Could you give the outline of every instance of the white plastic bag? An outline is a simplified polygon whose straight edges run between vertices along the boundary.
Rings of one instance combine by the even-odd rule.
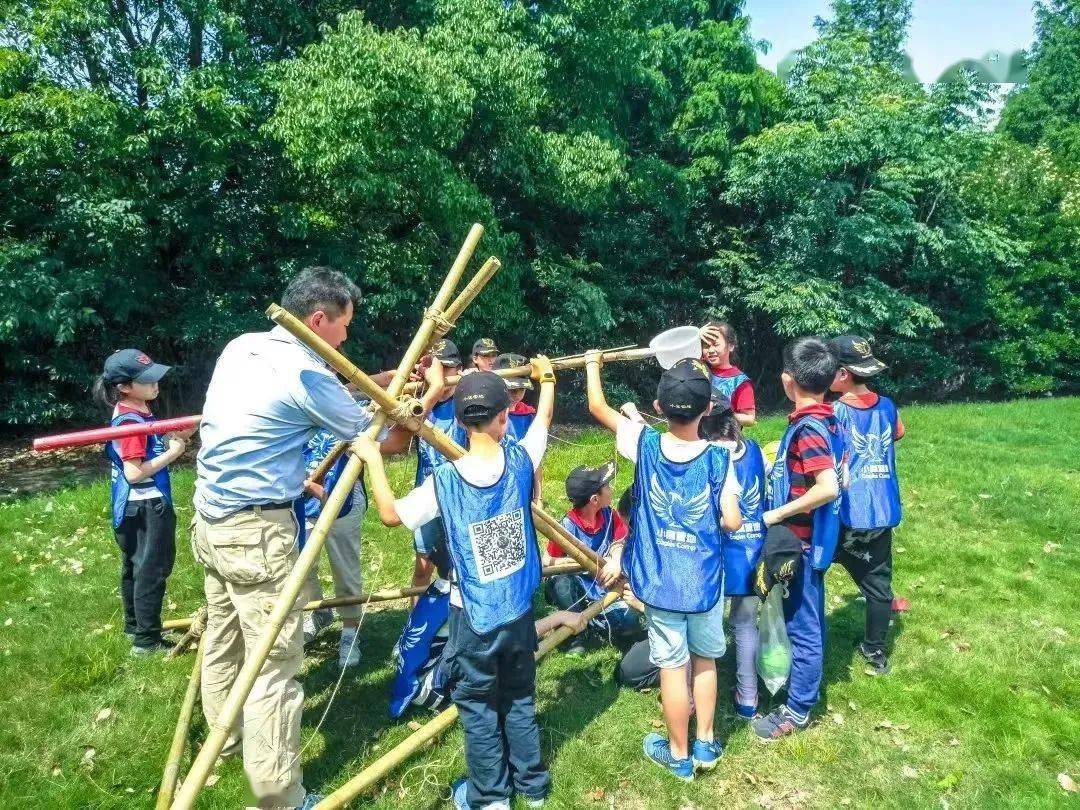
[[[786,586],[778,582],[771,590],[764,604],[759,617],[759,644],[757,654],[757,671],[769,692],[774,695],[784,686],[788,679],[791,662],[791,648],[785,627],[782,598]]]

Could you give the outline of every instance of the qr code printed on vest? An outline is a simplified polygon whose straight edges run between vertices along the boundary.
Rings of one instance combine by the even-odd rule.
[[[478,575],[481,582],[488,582],[510,575],[524,566],[526,554],[526,538],[524,520],[524,509],[520,509],[469,525],[469,533]]]

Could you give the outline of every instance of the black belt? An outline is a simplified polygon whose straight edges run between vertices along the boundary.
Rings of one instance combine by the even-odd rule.
[[[293,509],[293,502],[286,502],[263,504],[253,504],[242,507],[239,511],[252,511],[256,509],[260,509],[265,511],[282,509],[291,510]]]

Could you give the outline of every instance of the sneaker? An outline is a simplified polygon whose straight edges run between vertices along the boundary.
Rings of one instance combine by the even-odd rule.
[[[722,756],[723,752],[723,745],[717,740],[709,741],[695,740],[692,747],[691,758],[695,770],[711,770],[715,767]]]
[[[465,777],[461,777],[454,782],[451,788],[451,798],[456,810],[471,810],[467,800],[467,781]],[[509,802],[505,801],[499,801],[485,805],[484,810],[509,810]],[[535,806],[531,804],[528,806]]]
[[[149,646],[143,646],[133,645],[130,650],[130,655],[135,656],[148,656],[161,653],[165,653],[171,651],[174,645],[171,645],[164,641],[159,641]]]
[[[534,798],[525,797],[525,801],[526,807],[535,809],[544,807],[546,804],[546,797]]]
[[[360,650],[356,640],[357,638],[357,628],[353,627],[348,627],[342,629],[339,645],[339,666],[343,668],[347,667],[356,666],[360,663]]]
[[[650,733],[643,739],[643,749],[647,758],[656,764],[662,767],[678,779],[689,782],[693,780],[694,774],[694,765],[691,757],[679,759],[674,758],[671,752],[669,740],[655,733]]]
[[[308,791],[302,804],[296,810],[312,810],[316,805],[322,801],[324,797],[320,794],[309,792]]]
[[[747,705],[739,703],[736,700],[733,704],[735,713],[738,720],[750,721],[758,717],[757,705]]]
[[[892,669],[884,652],[880,650],[872,650],[866,647],[864,643],[858,644],[858,652],[869,665],[863,670],[869,675],[876,676],[887,675]]]
[[[752,721],[751,726],[759,741],[764,743],[773,742],[798,730],[805,729],[809,724],[809,716],[800,720],[786,705],[782,705],[768,714]]]
[[[331,609],[327,608],[313,611],[305,611],[302,626],[305,646],[313,642],[320,631],[331,624],[333,620],[333,614]]]

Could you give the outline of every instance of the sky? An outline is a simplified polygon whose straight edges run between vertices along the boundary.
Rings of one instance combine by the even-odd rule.
[[[922,82],[931,82],[938,78],[944,69],[964,58],[979,59],[989,51],[999,51],[1007,56],[1016,50],[1029,47],[1034,37],[1034,11],[1030,0],[914,0],[910,33],[906,48],[912,59],[914,70]],[[751,33],[754,38],[767,40],[772,44],[769,53],[759,55],[759,62],[774,71],[778,62],[791,51],[804,46],[815,38],[814,16],[828,16],[830,7],[828,0],[745,0],[744,12],[751,18]]]

